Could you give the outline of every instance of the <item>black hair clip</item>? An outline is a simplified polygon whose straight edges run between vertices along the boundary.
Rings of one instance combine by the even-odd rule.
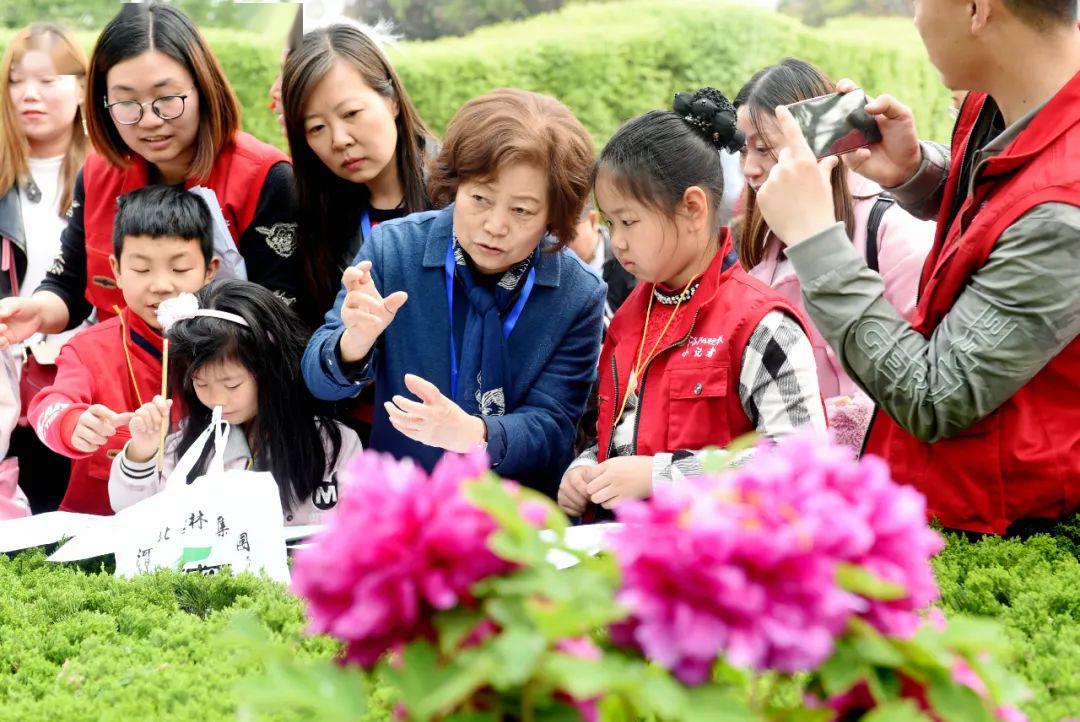
[[[745,135],[736,129],[735,118],[735,110],[730,102],[719,90],[709,87],[704,87],[693,93],[681,92],[674,95],[673,110],[689,125],[699,131],[718,149],[725,149],[733,153],[739,151],[745,143]]]

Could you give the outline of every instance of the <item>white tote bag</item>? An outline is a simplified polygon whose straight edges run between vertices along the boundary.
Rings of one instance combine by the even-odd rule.
[[[269,473],[224,469],[224,454],[230,426],[221,422],[221,407],[214,409],[211,423],[180,459],[167,480],[162,492],[123,510],[116,517],[116,575],[129,577],[164,567],[211,574],[228,565],[235,574],[246,571],[261,572],[278,581],[289,582],[281,503],[277,484]],[[187,485],[186,480],[208,442],[214,445],[206,473]]]

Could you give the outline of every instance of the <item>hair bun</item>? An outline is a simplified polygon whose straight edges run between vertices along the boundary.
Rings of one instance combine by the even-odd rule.
[[[730,101],[717,89],[710,87],[704,87],[692,93],[682,92],[675,94],[673,102],[673,110],[678,114],[693,128],[702,134],[718,149],[725,149],[733,153],[739,151],[745,143],[745,135],[736,128],[736,112]]]

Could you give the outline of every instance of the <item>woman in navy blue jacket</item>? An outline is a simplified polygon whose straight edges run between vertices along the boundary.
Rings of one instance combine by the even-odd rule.
[[[445,450],[464,452],[485,444],[496,472],[554,495],[560,476],[572,458],[574,430],[596,372],[605,291],[602,281],[554,238],[571,240],[588,191],[593,154],[588,133],[565,106],[549,97],[519,90],[497,90],[468,102],[452,119],[429,179],[432,201],[449,207],[379,224],[344,276],[335,305],[309,343],[303,369],[307,385],[315,396],[332,401],[353,396],[365,385],[375,382],[376,408],[370,447],[413,459],[429,470]]]

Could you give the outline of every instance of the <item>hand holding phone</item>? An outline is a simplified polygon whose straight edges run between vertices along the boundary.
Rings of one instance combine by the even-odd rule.
[[[835,155],[840,155],[881,141],[882,137],[876,121],[866,110],[867,98],[864,92],[856,89],[846,93],[837,93],[810,99],[786,106],[798,123],[815,157],[819,159]]]

